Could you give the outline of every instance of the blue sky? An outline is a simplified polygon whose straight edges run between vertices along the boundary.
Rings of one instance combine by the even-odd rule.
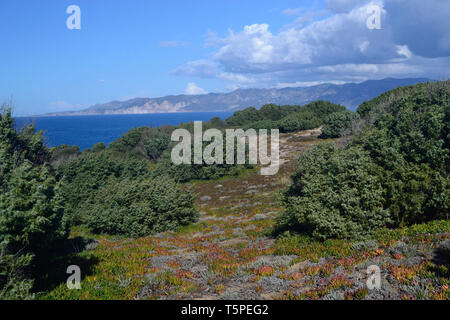
[[[433,78],[448,78],[450,50],[450,0],[420,0],[330,0],[316,1],[220,0],[159,1],[137,0],[39,0],[1,0],[0,5],[0,101],[14,99],[16,115],[42,114],[46,112],[76,110],[113,100],[124,100],[135,97],[155,97],[174,94],[230,91],[237,88],[299,86],[328,82],[342,83],[387,77],[400,77],[425,76]],[[81,30],[70,30],[66,28],[67,7],[74,4],[81,8]],[[381,30],[369,30],[365,23],[370,14],[366,12],[369,4],[381,7]]]

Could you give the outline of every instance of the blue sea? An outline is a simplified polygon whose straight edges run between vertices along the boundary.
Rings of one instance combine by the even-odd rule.
[[[125,115],[72,116],[44,117],[20,117],[16,118],[16,128],[20,128],[28,124],[33,123],[38,131],[43,129],[46,145],[50,147],[58,146],[63,144],[79,146],[81,150],[91,148],[93,144],[102,142],[107,145],[120,137],[132,128],[137,127],[148,126],[155,127],[163,125],[177,125],[192,121],[208,121],[214,117],[218,117],[225,119],[233,114],[231,112],[204,112],[200,113],[181,113],[159,114]]]

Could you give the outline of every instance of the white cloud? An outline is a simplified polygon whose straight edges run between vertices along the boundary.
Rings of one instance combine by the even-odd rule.
[[[404,45],[400,46],[397,46],[398,50],[397,51],[398,54],[405,57],[405,58],[410,59],[413,55],[411,51],[409,50],[408,46]]]
[[[249,83],[253,83],[256,81],[255,80],[249,77],[242,74],[234,73],[222,72],[217,75],[218,78],[230,81],[237,83],[243,83],[241,84]]]
[[[189,95],[193,95],[206,94],[207,92],[202,88],[196,85],[196,83],[190,82],[192,83],[188,83],[186,88],[185,90],[185,94]]]
[[[328,65],[346,63],[382,63],[388,60],[401,57],[397,52],[396,46],[392,45],[389,32],[380,29],[376,34],[366,27],[367,13],[366,6],[351,10],[349,13],[335,15],[312,23],[305,27],[297,26],[284,30],[276,34],[271,33],[268,24],[257,24],[245,26],[243,30],[237,33],[231,32],[224,40],[224,44],[214,56],[213,60],[219,63],[227,72],[251,73],[280,71],[297,67],[306,67],[318,65]],[[363,50],[368,48],[370,43],[370,50]]]
[[[238,87],[292,85],[311,83],[361,81],[373,78],[426,76],[432,78],[450,66],[450,36],[448,32],[450,28],[450,1],[430,0],[430,3],[418,0],[326,0],[327,15],[320,14],[316,11],[304,11],[300,8],[284,10],[284,14],[299,15],[294,23],[287,26],[278,33],[272,32],[269,25],[264,23],[248,25],[239,31],[230,30],[226,36],[221,38],[211,31],[208,35],[208,41],[218,47],[208,59],[190,62],[176,69],[171,73],[204,78],[215,78],[225,80]],[[368,6],[375,4],[381,7],[382,30],[368,30],[366,22],[369,17]],[[415,4],[414,10],[409,7],[411,1]]]

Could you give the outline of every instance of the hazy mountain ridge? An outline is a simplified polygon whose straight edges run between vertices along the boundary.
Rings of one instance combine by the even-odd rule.
[[[291,104],[302,105],[317,100],[325,100],[343,105],[350,109],[354,110],[363,102],[377,96],[386,91],[402,86],[406,86],[431,81],[430,79],[422,78],[395,79],[390,78],[379,80],[371,80],[360,83],[350,83],[342,85],[324,84],[308,87],[292,87],[277,89],[239,89],[229,93],[212,93],[200,95],[173,95],[157,98],[137,98],[125,101],[113,101],[108,103],[95,105],[84,110],[44,114],[47,116],[73,116],[82,115],[137,114],[185,112],[233,111],[252,106],[259,108],[265,104],[272,103],[280,105],[286,105]]]

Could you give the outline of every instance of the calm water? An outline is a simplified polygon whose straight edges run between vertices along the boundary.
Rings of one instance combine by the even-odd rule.
[[[150,126],[155,127],[168,124],[173,125],[177,125],[183,122],[198,121],[207,121],[216,116],[224,119],[230,116],[232,112],[203,112],[201,113],[182,113],[160,114],[128,115],[114,115],[59,117],[20,117],[16,119],[16,127],[20,128],[27,124],[34,123],[37,130],[43,130],[46,143],[49,147],[57,146],[63,144],[79,146],[81,150],[92,147],[93,144],[101,142],[108,144],[120,137],[129,130],[134,127]]]

